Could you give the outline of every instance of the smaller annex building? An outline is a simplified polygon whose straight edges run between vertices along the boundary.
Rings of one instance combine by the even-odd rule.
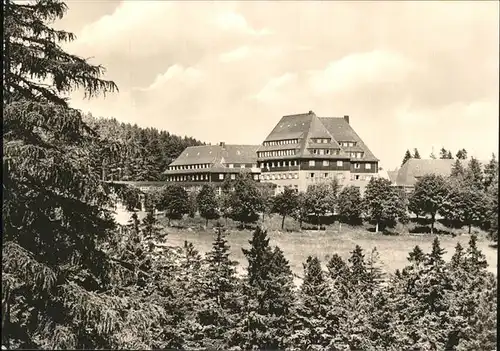
[[[397,172],[397,173],[393,178],[393,185],[403,190],[407,193],[412,192],[418,179],[427,174],[433,174],[440,175],[444,177],[451,175],[452,168],[457,159],[415,159],[413,158],[406,161]],[[459,160],[466,169],[470,160]],[[479,160],[477,161],[483,166],[488,162]]]
[[[167,182],[188,183],[190,187],[196,188],[208,183],[219,184],[219,185],[227,179],[235,179],[238,173],[249,173],[255,181],[259,181],[260,174],[260,170],[257,166],[257,150],[260,145],[233,145],[222,142],[216,145],[208,145],[187,147],[176,160],[172,162],[164,173]]]

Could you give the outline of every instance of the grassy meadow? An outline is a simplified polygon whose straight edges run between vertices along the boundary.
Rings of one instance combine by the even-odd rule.
[[[387,273],[391,273],[406,266],[408,253],[413,249],[415,245],[419,245],[425,252],[429,252],[435,235],[411,233],[412,228],[406,228],[406,232],[399,235],[390,235],[371,232],[372,228],[368,225],[357,227],[342,226],[340,234],[338,223],[327,225],[325,230],[314,230],[314,225],[306,224],[307,230],[298,231],[298,224],[290,218],[286,220],[285,231],[281,231],[281,219],[276,216],[264,220],[263,227],[267,229],[271,245],[278,245],[284,252],[286,257],[289,261],[293,272],[299,277],[303,275],[302,264],[309,255],[317,255],[325,265],[331,255],[337,253],[346,260],[356,245],[360,245],[367,255],[375,246],[379,254],[381,266]],[[167,241],[169,245],[182,246],[185,240],[192,242],[201,253],[209,252],[214,236],[214,231],[211,224],[205,229],[203,219],[197,218],[186,218],[181,221],[172,221],[172,227],[168,227],[166,218],[158,217],[168,234]],[[227,226],[229,234],[228,239],[231,248],[232,258],[240,263],[237,270],[242,274],[247,264],[241,249],[248,248],[252,233],[251,229],[242,230],[237,228],[237,224],[229,220]],[[463,247],[467,247],[469,238],[466,228],[452,230],[446,234],[439,234],[441,245],[446,251],[445,258],[450,259],[453,254],[455,246],[459,241]],[[478,245],[486,257],[491,272],[496,273],[497,269],[497,247],[491,247],[491,243],[480,230],[474,229],[478,236]],[[445,232],[445,228],[438,222],[435,228],[441,233]]]

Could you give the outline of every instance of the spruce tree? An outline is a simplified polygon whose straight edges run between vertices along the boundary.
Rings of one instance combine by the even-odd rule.
[[[409,150],[407,149],[404,156],[403,160],[401,164],[402,167],[408,160],[412,158],[412,156]]]
[[[455,178],[459,178],[464,177],[465,173],[464,167],[463,167],[462,163],[459,158],[457,158],[454,163],[451,170],[451,176]]]
[[[456,157],[458,159],[464,160],[467,159],[467,151],[465,149],[461,149],[457,152]]]
[[[244,302],[244,307],[241,313],[241,317],[231,334],[230,341],[230,346],[238,346],[243,349],[283,349],[286,345],[289,333],[286,323],[289,319],[290,311],[293,304],[293,279],[289,265],[280,249],[276,248],[272,250],[269,245],[269,239],[266,232],[259,227],[254,232],[250,241],[251,249],[242,249],[248,261],[247,277],[243,286]]]
[[[494,180],[498,180],[499,174],[499,168],[498,161],[495,156],[495,154],[492,154],[492,157],[487,165],[485,165],[484,172],[484,188],[489,189],[491,185],[496,181]]]
[[[414,148],[414,151],[413,158],[418,159],[422,158],[421,157],[417,148]]]
[[[465,172],[465,177],[467,181],[468,182],[474,186],[474,188],[479,189],[479,190],[483,189],[483,173],[481,165],[479,161],[473,157],[471,157]]]
[[[68,7],[63,2],[55,0],[41,0],[29,3],[4,1],[4,53],[3,160],[3,207],[2,292],[4,301],[2,335],[7,347],[22,348],[106,348],[119,347],[118,332],[128,326],[126,319],[132,315],[123,310],[123,301],[134,304],[134,295],[122,300],[107,292],[119,281],[114,272],[126,269],[112,259],[101,249],[116,229],[109,210],[111,186],[102,182],[99,176],[90,169],[97,139],[95,132],[84,123],[80,112],[70,107],[65,95],[75,89],[82,89],[88,98],[118,90],[114,82],[101,79],[104,67],[90,64],[87,60],[65,52],[59,43],[73,41],[73,33],[52,29],[52,22],[63,17]],[[146,314],[154,321],[152,308],[136,314],[137,321],[143,320]]]
[[[317,257],[309,256],[304,265],[304,279],[301,286],[299,297],[295,313],[295,320],[293,323],[293,334],[291,338],[291,342],[293,346],[300,350],[309,349],[323,349],[329,346],[334,336],[327,332],[334,328],[328,327],[329,322],[328,319],[332,301],[328,285],[321,267],[321,263]]]

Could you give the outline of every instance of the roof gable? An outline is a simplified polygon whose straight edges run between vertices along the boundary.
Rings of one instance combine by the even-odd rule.
[[[364,157],[359,160],[372,161],[379,161],[363,141],[354,130],[350,124],[342,117],[321,117],[320,119],[322,123],[331,134],[338,142],[349,141],[356,142],[356,147],[353,147],[357,150],[361,149],[364,153]]]
[[[175,160],[168,166],[173,166],[197,164],[209,164],[238,163],[256,163],[257,155],[256,157],[256,152],[259,147],[258,145],[205,145],[201,146],[195,146],[187,147],[176,160]]]

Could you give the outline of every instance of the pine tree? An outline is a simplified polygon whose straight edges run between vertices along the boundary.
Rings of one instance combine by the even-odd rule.
[[[448,153],[449,153],[443,146],[440,150],[440,159],[448,159]]]
[[[467,151],[464,149],[462,149],[458,151],[456,155],[456,158],[459,159],[463,160],[467,159]]]
[[[318,258],[309,256],[304,265],[304,278],[299,295],[299,300],[295,311],[294,332],[291,338],[292,345],[300,350],[309,349],[323,349],[329,346],[334,335],[329,335],[327,331],[334,328],[327,328],[330,306],[332,301],[330,291]]]
[[[413,158],[417,159],[421,159],[421,157],[418,150],[416,149],[418,148],[414,148],[414,151]]]
[[[478,160],[473,157],[471,157],[470,162],[469,160],[468,166],[465,172],[465,177],[467,181],[468,182],[473,185],[476,189],[483,189],[483,173],[481,165]]]
[[[141,228],[142,230],[143,238],[147,240],[157,241],[160,240],[161,233],[162,229],[158,224],[158,221],[153,213],[154,212],[149,211],[144,219],[143,219]]]
[[[459,178],[464,177],[465,173],[465,171],[461,162],[459,158],[457,158],[454,163],[451,170],[451,176],[455,178]]]
[[[243,289],[245,300],[240,319],[230,338],[230,346],[238,346],[243,349],[280,349],[285,347],[288,337],[287,323],[293,303],[293,280],[291,271],[288,263],[284,257],[282,251],[277,248],[273,251],[269,246],[269,239],[266,232],[258,227],[253,234],[250,250],[242,249],[248,261],[247,277]]]
[[[491,159],[487,165],[485,165],[484,172],[484,185],[485,189],[489,189],[491,184],[496,180],[498,180],[499,174],[499,167],[498,162],[495,156],[495,154],[492,154],[492,158]]]
[[[445,158],[449,159],[453,159],[453,157],[451,151],[448,151],[447,157]]]
[[[297,210],[298,204],[298,193],[292,189],[287,186],[282,193],[276,195],[273,201],[272,212],[278,214],[282,216],[282,220],[281,227],[283,231],[284,225],[286,216],[290,216]]]
[[[401,164],[402,167],[408,160],[412,158],[412,156],[409,150],[407,149],[404,156],[403,160]]]
[[[218,204],[215,189],[209,185],[203,185],[203,186],[199,193],[197,198],[198,208],[201,217],[206,218],[206,226],[208,226],[208,221],[211,220],[218,219],[220,216],[218,209]]]
[[[236,316],[240,307],[238,300],[238,280],[235,267],[238,262],[230,260],[230,247],[226,238],[226,232],[220,227],[216,227],[216,234],[211,251],[206,254],[207,268],[201,297],[202,305],[197,314],[198,322],[202,327],[204,335],[203,347],[218,348],[222,348],[227,347],[225,340],[230,329],[235,324]]]
[[[82,88],[88,98],[118,90],[114,83],[100,78],[104,71],[103,67],[89,64],[86,60],[64,51],[59,43],[74,40],[73,34],[53,29],[50,23],[63,17],[68,7],[63,2],[55,0],[38,1],[27,3],[4,1],[4,53],[3,162],[3,208],[2,291],[4,303],[2,333],[4,346],[18,348],[119,348],[118,332],[131,325],[126,322],[132,314],[123,310],[123,302],[135,305],[134,295],[122,300],[107,292],[117,280],[114,273],[126,269],[101,250],[116,230],[109,210],[111,189],[90,168],[97,141],[96,133],[84,123],[80,111],[68,107],[68,102],[63,96],[74,89]],[[157,321],[149,304],[147,309],[135,315],[138,322],[143,321],[146,314],[151,321]]]

